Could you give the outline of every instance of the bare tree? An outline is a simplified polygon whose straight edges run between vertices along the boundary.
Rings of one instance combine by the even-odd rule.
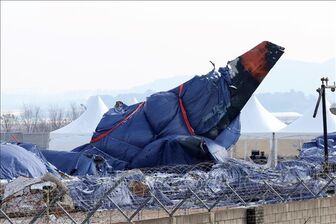
[[[55,106],[50,106],[48,112],[49,112],[49,116],[51,128],[51,131],[61,128],[63,126],[68,123],[66,118],[65,115],[63,108],[62,108]]]
[[[4,114],[0,116],[2,130],[5,132],[10,132],[14,129],[18,122],[18,117],[13,114],[7,113],[9,114]]]
[[[28,133],[37,132],[38,130],[38,125],[41,119],[40,112],[41,114],[41,108],[37,106],[30,105],[24,104],[20,118],[25,131]]]
[[[85,111],[84,108],[79,105],[75,103],[71,103],[70,106],[70,110],[68,116],[71,121],[75,120]]]
[[[51,126],[49,122],[45,119],[41,119],[37,126],[38,132],[50,132],[51,130]]]
[[[30,133],[32,125],[31,126],[32,115],[33,117],[32,113],[33,114],[31,106],[24,104],[22,110],[22,112],[20,116],[23,128],[24,128],[27,133]]]
[[[37,106],[34,106],[32,112],[33,112],[32,127],[32,132],[39,132],[39,127],[38,129],[39,123],[40,123],[42,119],[41,118],[41,108]]]

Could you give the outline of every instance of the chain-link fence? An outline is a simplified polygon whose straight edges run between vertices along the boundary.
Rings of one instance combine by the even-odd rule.
[[[117,172],[108,177],[98,177],[90,176],[79,178],[65,178],[61,181],[51,177],[45,178],[38,182],[14,187],[20,189],[9,194],[4,194],[1,204],[0,217],[0,223],[108,223],[129,222],[146,219],[169,217],[184,214],[190,214],[209,211],[219,207],[243,207],[324,197],[335,195],[336,185],[336,172],[322,173],[314,168],[302,170],[294,165],[284,166],[280,169],[270,169],[242,161],[231,159],[222,164],[205,163],[194,166],[185,166],[163,167],[151,169],[134,170]]]

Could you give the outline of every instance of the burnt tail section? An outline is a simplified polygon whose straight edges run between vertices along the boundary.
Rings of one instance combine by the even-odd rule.
[[[231,84],[230,88],[231,100],[231,104],[227,110],[227,112],[217,125],[217,126],[212,129],[203,135],[210,138],[214,138],[234,119],[235,119],[259,85],[282,55],[284,52],[284,48],[267,41],[264,41],[249,51],[234,60],[229,62],[228,65],[231,69]]]

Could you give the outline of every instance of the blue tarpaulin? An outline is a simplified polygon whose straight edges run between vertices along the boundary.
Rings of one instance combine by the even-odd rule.
[[[309,142],[304,143],[300,152],[299,157],[302,160],[307,161],[314,164],[315,166],[317,165],[321,166],[323,164],[324,160],[324,140],[323,136],[320,136],[316,138]],[[329,133],[327,138],[328,140],[328,152],[329,156],[328,159],[330,163],[335,164],[336,164],[336,132],[332,133]]]
[[[70,175],[78,176],[93,175],[102,176],[107,174],[111,169],[109,165],[103,157],[97,153],[93,152],[88,153],[80,152],[75,152],[57,151],[41,149],[37,146],[33,144],[25,143],[18,143],[18,145],[35,154],[45,165],[50,173],[57,175],[59,171],[66,173]],[[57,167],[58,171],[55,171]]]
[[[39,147],[33,144],[25,143],[1,143],[1,149],[0,153],[1,163],[0,179],[12,179],[19,176],[32,177],[38,177],[43,175],[48,172],[60,178],[60,172],[66,173],[70,175],[79,176],[91,175],[98,176],[105,176],[113,170],[105,159],[97,153],[72,152],[56,151],[40,149]],[[104,156],[108,158],[108,154]]]
[[[230,94],[228,88],[230,81],[228,69],[220,69],[221,73],[213,71],[203,76],[197,76],[182,85],[184,86],[183,91],[179,87],[169,91],[156,93],[147,98],[146,102],[124,107],[120,110],[113,108],[106,113],[97,127],[93,139],[92,143],[72,151],[90,153],[99,151],[108,155],[111,166],[115,169],[127,169],[143,167],[150,167],[162,165],[193,164],[211,160],[211,153],[214,152],[214,158],[219,157],[218,153],[219,149],[225,151],[236,142],[240,134],[240,123],[238,117],[233,121],[214,139],[207,138],[201,135],[207,132],[216,125],[225,114],[230,104]],[[193,129],[195,134],[190,133],[184,119],[179,102],[179,94],[183,99],[184,108],[188,109],[188,119]],[[190,149],[182,143],[192,143],[204,145],[204,153]],[[206,152],[210,150],[210,154]]]
[[[71,152],[58,151],[48,150],[41,150],[42,153],[47,160],[61,171],[70,175],[78,176],[93,175],[103,175],[107,173],[108,169],[108,165],[105,160],[105,159],[97,155],[83,153]]]
[[[35,144],[27,143],[14,143],[12,144],[16,144],[30,152],[34,154],[43,162],[47,169],[50,173],[56,176],[60,176],[58,170],[57,172],[57,167],[56,167],[47,160],[44,156],[41,149],[36,145]]]
[[[0,179],[11,179],[16,178],[20,176],[29,177],[38,177],[42,176],[48,172],[47,168],[41,159],[33,153],[26,150],[20,146],[8,143],[0,143],[0,155],[1,159],[0,170]]]
[[[118,107],[112,108],[104,115],[97,127],[90,143],[78,147],[71,152],[49,151],[41,151],[45,159],[62,171],[72,175],[88,175],[103,174],[107,171],[180,164],[190,165],[213,160],[223,162],[226,156],[226,152],[238,139],[240,135],[240,128],[239,113],[253,93],[283,53],[283,48],[269,42],[265,41],[249,51],[230,62],[224,67],[220,67],[217,72],[215,68],[206,75],[196,76],[190,80],[171,90],[150,95],[144,102],[128,106],[121,103]]]
[[[155,93],[147,98],[145,102],[128,106],[123,104],[115,108],[111,108],[103,117],[96,129],[90,144],[72,151],[76,152],[98,151],[109,156],[110,165],[115,169],[128,169],[166,165],[193,164],[211,160],[222,161],[226,154],[226,150],[236,143],[240,135],[239,113],[253,93],[283,53],[283,48],[269,42],[265,41],[236,59],[228,63],[226,67],[220,67],[217,72],[215,68],[206,75],[197,76],[175,88],[168,91]]]
[[[109,178],[89,176],[81,178],[76,181],[69,183],[68,187],[72,198],[76,207],[86,210],[91,208],[97,197],[102,196],[120,177],[122,173],[127,176],[110,196],[120,206],[124,208],[138,208],[140,201],[146,199],[134,193],[129,186],[133,180],[140,182],[147,186],[152,193],[158,198],[163,205],[168,206],[176,205],[186,197],[186,191],[190,188],[205,200],[211,201],[211,204],[219,198],[223,198],[224,194],[233,195],[232,191],[228,187],[227,183],[242,196],[248,196],[249,200],[265,202],[273,202],[279,200],[278,196],[272,192],[265,182],[282,195],[290,195],[291,199],[300,198],[312,198],[316,197],[310,192],[319,192],[323,196],[327,193],[319,191],[329,182],[317,176],[320,171],[323,160],[323,137],[319,136],[310,142],[304,144],[302,150],[298,159],[280,161],[275,169],[266,167],[268,166],[256,164],[252,162],[230,158],[225,158],[221,164],[202,164],[199,166],[183,166],[158,168],[140,171],[141,170],[124,171],[116,173]],[[329,143],[328,147],[330,156],[329,161],[335,164],[336,152],[336,133],[332,133],[328,135]],[[227,205],[233,202],[237,204],[241,203],[238,197],[234,197],[229,200],[221,200],[219,206]],[[102,206],[102,208],[115,208],[116,206],[107,199]],[[198,200],[196,203],[184,204],[181,206],[187,208],[199,206]],[[255,194],[250,194],[251,189],[255,189]],[[157,203],[153,202],[151,206],[159,206]],[[305,182],[305,185],[301,184],[301,180]],[[262,198],[258,193],[262,192]]]

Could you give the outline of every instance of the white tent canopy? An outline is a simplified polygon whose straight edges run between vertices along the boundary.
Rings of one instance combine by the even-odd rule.
[[[279,132],[281,136],[298,135],[312,135],[314,136],[323,134],[323,124],[322,107],[322,103],[321,101],[318,111],[317,115],[314,119],[313,116],[315,105],[312,105],[303,115],[303,116],[299,118],[295,121]],[[326,101],[327,117],[327,128],[329,133],[331,132],[335,132],[336,130],[336,116],[332,114],[329,110],[330,106],[330,102]]]
[[[278,119],[271,113],[265,108],[264,108],[255,95],[252,96],[244,107],[241,112],[240,118],[241,124],[241,137],[240,139],[244,141],[244,158],[247,159],[248,142],[247,140],[253,139],[255,140],[259,138],[264,139],[270,139],[270,149],[271,147],[268,165],[269,166],[275,167],[277,162],[277,143],[275,138],[274,133],[281,129],[286,127],[286,125]]]
[[[241,125],[241,133],[242,135],[246,134],[271,133],[279,131],[281,129],[286,127],[286,125],[278,119],[271,113],[265,108],[264,108],[254,94],[249,100],[242,110],[240,115]]]
[[[69,151],[81,145],[89,142],[94,131],[102,117],[104,113],[108,112],[108,108],[99,96],[91,96],[88,100],[86,106],[86,111],[78,118],[74,121],[67,125],[50,133],[49,149],[56,150]]]
[[[276,112],[272,113],[272,114],[281,121],[288,125],[289,124],[296,120],[297,119],[302,116],[302,114],[295,112]]]

